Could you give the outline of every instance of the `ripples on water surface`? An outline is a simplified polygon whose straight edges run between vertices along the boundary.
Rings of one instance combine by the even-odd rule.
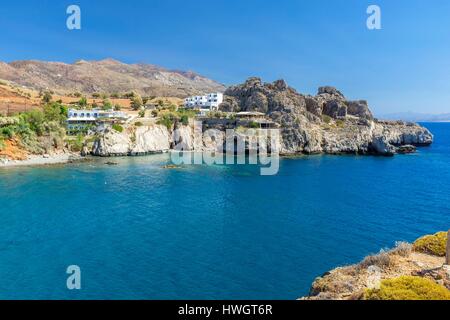
[[[173,170],[161,169],[170,160],[168,155],[118,159],[118,166],[105,166],[105,159],[87,163],[41,168],[0,169],[0,298],[109,299],[294,299],[306,294],[313,279],[324,272],[339,265],[353,263],[383,247],[393,246],[396,240],[411,241],[422,234],[448,229],[450,220],[450,124],[426,124],[437,137],[433,147],[420,149],[418,154],[391,158],[354,156],[315,156],[281,160],[279,175],[273,176],[259,176],[259,168],[251,166],[192,166]],[[73,264],[80,265],[82,272],[82,290],[75,292],[66,290],[66,267]]]

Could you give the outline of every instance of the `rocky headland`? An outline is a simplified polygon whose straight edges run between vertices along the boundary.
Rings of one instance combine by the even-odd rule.
[[[280,129],[281,137],[280,153],[284,155],[324,153],[329,154],[367,154],[391,156],[397,153],[407,153],[414,152],[417,146],[427,146],[433,143],[433,136],[429,130],[417,124],[398,121],[382,121],[374,118],[366,100],[349,101],[338,89],[331,87],[320,87],[316,96],[302,95],[281,80],[270,83],[264,83],[258,78],[250,78],[243,84],[230,87],[224,93],[224,101],[219,108],[223,113],[233,114],[245,111],[261,112]],[[135,155],[169,151],[177,140],[185,144],[184,150],[201,151],[212,146],[209,138],[194,139],[195,131],[191,121],[191,125],[183,125],[176,123],[171,127],[155,124],[136,127],[132,124],[126,126],[122,133],[111,129],[103,131],[92,146],[92,154],[98,156]],[[228,123],[228,127],[233,124],[232,116]],[[223,147],[217,145],[217,150]]]
[[[342,153],[391,155],[396,153],[399,146],[408,145],[416,146],[431,145],[434,136],[425,128],[413,123],[407,123],[399,121],[379,121],[374,118],[366,100],[350,101],[338,90],[332,87],[320,87],[316,96],[303,95],[287,85],[282,79],[271,83],[262,83],[259,78],[250,78],[244,84],[228,88],[225,93],[226,100],[220,108],[225,111],[256,111],[265,113],[271,119],[280,125],[282,137],[282,147],[281,152],[285,154],[302,153],[320,153],[337,154]]]

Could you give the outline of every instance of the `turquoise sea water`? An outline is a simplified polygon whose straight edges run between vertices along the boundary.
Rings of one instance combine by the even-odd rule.
[[[118,166],[105,166],[106,159],[57,167],[0,169],[0,299],[295,299],[306,294],[315,277],[334,267],[359,261],[366,255],[391,246],[398,240],[412,241],[420,235],[450,228],[450,124],[425,124],[435,135],[436,142],[432,147],[421,148],[417,154],[390,158],[361,156],[313,156],[281,160],[279,175],[273,176],[260,176],[258,166],[192,166],[174,170],[161,169],[170,160],[168,155],[117,159]],[[80,265],[82,286],[81,291],[69,291],[66,287],[66,268],[70,265]]]

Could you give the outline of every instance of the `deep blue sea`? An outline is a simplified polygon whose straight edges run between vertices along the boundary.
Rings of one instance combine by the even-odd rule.
[[[424,234],[448,229],[450,225],[450,124],[425,124],[435,135],[435,144],[412,155],[400,155],[392,158],[363,156],[308,156],[281,160],[279,174],[274,176],[260,176],[258,167],[249,165],[219,166],[192,166],[171,170],[161,168],[169,161],[169,155],[117,159],[118,166],[104,165],[109,159],[100,159],[92,162],[48,167],[0,169],[0,299],[295,299],[307,293],[314,278],[335,267],[357,262],[366,255],[394,245],[399,240],[411,241]],[[82,290],[69,291],[66,286],[66,267],[77,264],[81,269]]]

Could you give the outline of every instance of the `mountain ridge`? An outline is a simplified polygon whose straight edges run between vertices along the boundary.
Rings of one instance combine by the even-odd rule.
[[[38,90],[52,90],[61,94],[67,94],[78,92],[85,94],[91,94],[96,92],[109,93],[120,93],[135,90],[143,95],[183,97],[191,95],[225,90],[225,86],[193,71],[173,70],[152,64],[140,63],[128,64],[112,58],[107,58],[100,60],[79,60],[72,63],[53,61],[27,60],[20,60],[9,62],[0,62],[0,79],[10,81],[22,86]]]
[[[399,120],[415,122],[450,122],[450,113],[432,114],[427,113],[407,112],[399,112],[397,113],[393,113],[381,115],[378,116],[379,119],[392,120]]]

